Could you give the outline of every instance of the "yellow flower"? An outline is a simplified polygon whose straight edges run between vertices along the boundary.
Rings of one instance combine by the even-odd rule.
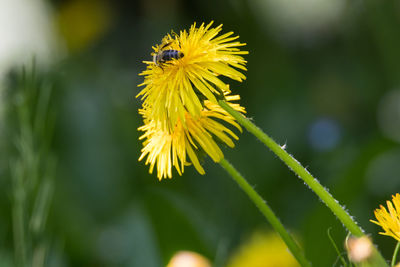
[[[196,118],[203,115],[203,100],[207,99],[213,103],[217,103],[217,97],[230,92],[229,85],[223,82],[219,76],[225,76],[238,81],[244,80],[245,76],[236,69],[246,70],[245,66],[246,62],[241,55],[249,53],[245,51],[240,51],[239,47],[246,44],[235,41],[239,36],[232,36],[233,32],[226,33],[217,37],[222,29],[222,25],[212,28],[213,21],[207,25],[203,23],[196,29],[196,23],[192,25],[189,31],[181,31],[179,35],[174,33],[166,35],[163,39],[161,45],[157,45],[153,48],[155,56],[165,50],[175,50],[181,52],[183,56],[179,58],[173,58],[167,62],[159,63],[144,61],[147,65],[146,70],[141,73],[144,77],[144,82],[138,86],[146,86],[136,97],[142,96],[145,106],[151,106],[149,117],[160,123],[163,130],[175,128],[179,119],[184,124],[188,113],[190,118]]]
[[[192,163],[199,173],[204,174],[204,170],[201,165],[198,156],[199,152],[203,151],[211,157],[215,162],[219,162],[223,158],[223,154],[216,141],[220,141],[231,147],[235,147],[232,138],[237,140],[239,138],[222,123],[224,122],[233,126],[241,131],[241,127],[235,122],[234,118],[230,115],[217,104],[211,102],[205,99],[204,106],[198,117],[193,117],[188,111],[184,114],[186,123],[184,125],[179,118],[173,129],[169,130],[162,127],[152,116],[151,107],[144,106],[144,108],[139,111],[144,120],[144,125],[138,129],[144,132],[140,139],[144,139],[142,152],[139,161],[147,156],[146,165],[150,163],[150,172],[151,174],[156,164],[159,179],[172,177],[172,165],[176,168],[177,172],[181,175],[184,170],[184,166]],[[238,104],[230,103],[233,108],[238,111],[244,113],[245,109]],[[229,101],[240,100],[238,95],[231,96],[227,95],[225,100]]]
[[[112,17],[111,10],[107,4],[107,2],[103,0],[74,0],[70,1],[66,1],[62,3],[58,17],[58,23],[60,30],[60,32],[65,41],[68,48],[74,52],[84,49],[91,45],[102,37],[106,32],[111,24]]]
[[[299,265],[293,256],[289,252],[285,244],[278,235],[274,233],[256,232],[247,243],[244,244],[228,262],[227,267],[298,267]]]
[[[380,205],[380,208],[375,210],[374,213],[377,221],[371,220],[370,221],[376,224],[381,226],[384,231],[379,233],[383,235],[391,236],[400,242],[400,194],[398,193],[392,196],[392,202],[387,201],[388,212],[384,206]]]

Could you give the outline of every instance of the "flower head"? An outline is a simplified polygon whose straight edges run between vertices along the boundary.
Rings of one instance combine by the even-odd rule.
[[[391,236],[400,242],[400,194],[398,193],[392,196],[392,202],[387,200],[387,204],[388,212],[384,206],[380,205],[380,208],[376,209],[374,212],[377,221],[371,220],[370,221],[376,224],[381,226],[384,231],[379,233],[383,235]]]
[[[142,97],[145,106],[151,106],[150,115],[154,120],[161,124],[162,129],[173,129],[179,119],[184,124],[187,118],[186,114],[189,113],[191,118],[196,118],[200,116],[204,106],[204,99],[217,103],[217,97],[230,92],[229,85],[222,81],[219,76],[225,76],[238,81],[244,80],[245,76],[236,69],[246,70],[245,65],[246,61],[241,55],[249,53],[245,51],[241,51],[238,47],[246,45],[237,41],[238,36],[233,36],[233,31],[217,36],[222,29],[222,25],[212,28],[213,21],[207,25],[202,24],[197,28],[194,23],[188,31],[182,30],[179,35],[174,33],[168,34],[162,39],[162,43],[153,47],[153,58],[162,58],[166,50],[179,52],[180,57],[168,57],[168,60],[152,62],[146,61],[147,69],[140,74],[144,76],[144,82],[138,86],[144,86],[144,89],[137,95]]]
[[[142,97],[143,107],[139,111],[143,118],[145,124],[138,129],[145,133],[139,138],[144,140],[142,152],[139,161],[146,157],[146,164],[150,164],[150,174],[157,167],[158,179],[172,177],[173,166],[181,175],[186,165],[193,164],[199,173],[204,174],[204,170],[200,163],[199,154],[207,154],[217,163],[223,158],[223,154],[217,143],[222,143],[230,147],[234,146],[233,139],[239,139],[227,126],[232,125],[241,131],[240,126],[236,123],[234,118],[218,105],[217,99],[224,99],[235,109],[240,112],[245,112],[242,106],[229,102],[240,99],[239,95],[230,95],[229,85],[221,80],[222,75],[241,82],[246,77],[236,69],[246,70],[245,61],[241,55],[249,53],[238,48],[246,44],[235,41],[238,37],[231,32],[217,36],[222,29],[222,25],[212,28],[212,22],[207,25],[203,23],[198,28],[194,23],[189,30],[181,31],[179,35],[174,33],[168,34],[163,38],[161,44],[153,47],[153,62],[146,62],[147,69],[140,74],[144,76],[144,82],[139,85],[145,88],[137,95]]]
[[[265,232],[256,232],[233,256],[226,266],[229,267],[273,267],[277,266],[284,267],[297,267],[299,265],[293,256],[289,252],[285,244],[277,234]]]
[[[192,163],[199,173],[204,174],[204,170],[201,165],[198,156],[203,151],[212,158],[215,162],[219,162],[223,158],[223,154],[217,143],[222,142],[230,147],[234,147],[233,139],[239,139],[225,124],[229,124],[241,131],[241,127],[235,122],[234,118],[218,105],[211,102],[205,99],[203,108],[197,117],[192,116],[189,112],[184,112],[185,120],[185,125],[179,118],[173,129],[165,129],[151,116],[151,107],[145,107],[139,111],[143,117],[145,124],[138,129],[145,133],[139,138],[144,140],[142,152],[139,161],[147,156],[146,164],[150,164],[150,174],[156,165],[159,179],[172,177],[172,167],[174,167],[181,176],[184,170],[184,166]],[[241,113],[245,112],[243,107],[238,104],[230,103],[233,108]],[[238,95],[231,96],[227,95],[226,101],[232,101],[240,99]]]

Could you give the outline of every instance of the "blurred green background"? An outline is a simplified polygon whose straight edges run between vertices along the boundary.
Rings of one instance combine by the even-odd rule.
[[[179,0],[105,1],[99,0],[0,0],[0,80],[1,86],[0,127],[2,156],[0,162],[0,266],[16,266],[20,260],[15,254],[25,250],[27,259],[36,257],[43,245],[46,252],[44,266],[126,266],[149,267],[165,266],[173,254],[180,250],[192,250],[206,256],[217,266],[223,266],[242,242],[256,230],[270,227],[259,212],[218,164],[206,158],[204,165],[207,175],[201,176],[190,166],[181,178],[175,171],[173,179],[159,181],[138,158],[142,147],[137,129],[142,123],[137,111],[141,104],[135,97],[143,78],[137,75],[146,67],[141,61],[151,59],[151,46],[159,43],[166,33],[189,28],[192,23],[215,21],[215,25],[223,24],[223,32],[234,31],[249,50],[247,78],[243,83],[231,82],[231,91],[241,95],[241,102],[255,122],[302,163],[349,211],[374,240],[388,260],[396,241],[377,234],[379,228],[368,221],[373,218],[373,209],[400,190],[400,5],[398,1],[290,0]],[[223,148],[225,155],[265,199],[285,224],[300,240],[314,266],[339,266],[336,254],[328,237],[328,229],[342,251],[346,232],[341,224],[315,195],[269,151],[250,134],[244,131],[234,149]],[[14,247],[16,218],[22,218],[25,224],[24,248]],[[31,220],[35,214],[44,215],[37,230]]]

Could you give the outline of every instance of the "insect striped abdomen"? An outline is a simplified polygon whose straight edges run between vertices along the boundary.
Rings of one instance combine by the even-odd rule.
[[[163,50],[161,56],[161,61],[165,61],[164,62],[174,59],[178,59],[182,57],[183,57],[183,53],[177,50]]]

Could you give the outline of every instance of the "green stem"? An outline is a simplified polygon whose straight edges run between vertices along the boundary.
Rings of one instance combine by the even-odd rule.
[[[400,241],[399,243],[398,241],[396,246],[392,257],[391,266],[395,266],[397,259],[398,252],[400,248]]]
[[[330,232],[331,228],[330,227],[327,231],[328,237],[330,239],[331,243],[336,251],[337,254],[339,258],[343,264],[344,267],[348,266],[347,265],[347,262],[345,260],[342,255],[333,238],[332,237]]]
[[[311,264],[307,261],[301,248],[297,244],[290,234],[286,230],[280,221],[269,206],[267,204],[261,197],[249,184],[246,180],[226,159],[222,159],[219,163],[230,175],[237,183],[241,188],[248,196],[254,204],[258,207],[261,212],[270,223],[272,227],[276,230],[286,244],[293,255],[297,260],[301,266],[311,266]]]
[[[364,235],[363,231],[352,218],[332,195],[294,158],[286,152],[284,148],[279,145],[271,138],[248,119],[240,113],[235,110],[223,100],[219,100],[219,105],[235,118],[239,123],[268,147],[273,152],[300,178],[309,186],[328,207],[350,232],[353,236],[360,237]],[[381,254],[377,251],[377,256],[382,263],[385,264],[381,266],[388,266],[385,262]]]
[[[255,136],[269,148],[294,172],[311,188],[332,211],[354,236],[359,237],[363,235],[363,231],[355,222],[339,203],[332,196],[300,163],[289,154],[279,145],[260,129],[251,122],[240,113],[231,108],[225,101],[219,101],[220,106],[233,116],[239,123]]]

